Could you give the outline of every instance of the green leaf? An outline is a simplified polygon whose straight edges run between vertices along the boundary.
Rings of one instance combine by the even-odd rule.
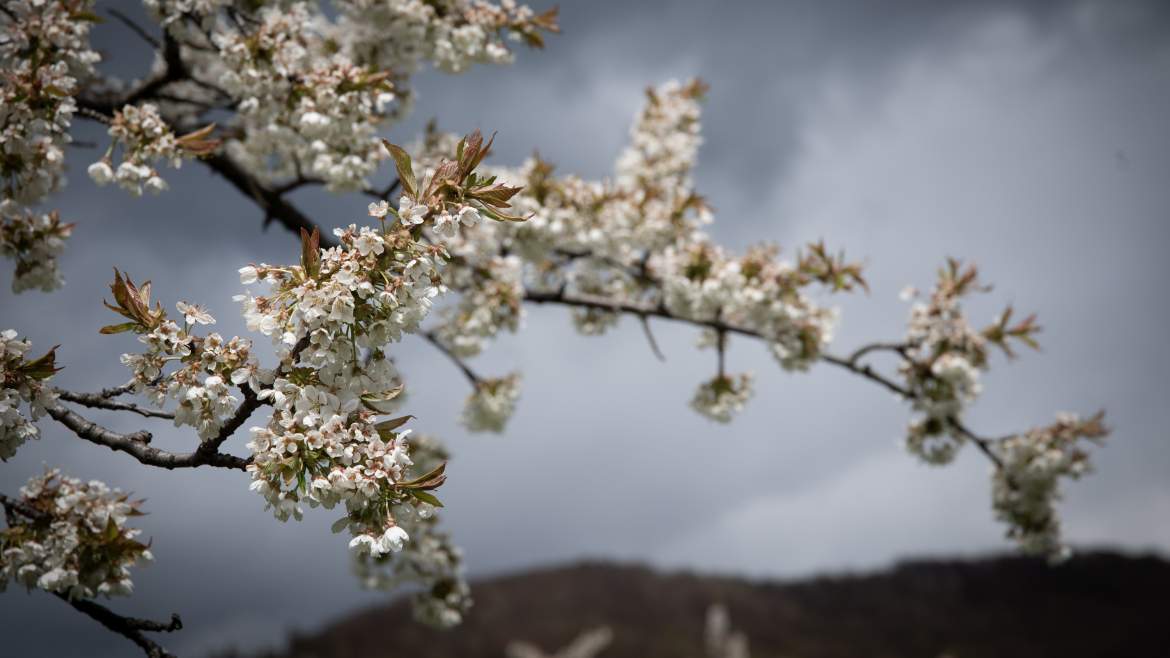
[[[336,521],[331,525],[331,529],[332,533],[337,534],[342,532],[348,527],[349,517],[347,516],[343,516]]]
[[[417,182],[412,167],[411,159],[408,153],[402,148],[383,139],[383,143],[391,155],[394,160],[400,182],[404,192],[413,199],[417,200],[418,190]]]
[[[416,417],[412,415],[405,415],[396,418],[381,422],[375,425],[376,430],[385,438],[394,438],[392,437],[386,437],[385,434],[392,434],[394,430]]]
[[[54,346],[44,355],[32,361],[27,362],[21,365],[19,369],[26,377],[42,380],[47,379],[60,370],[55,364],[55,350],[60,346]]]
[[[122,333],[128,331],[132,331],[139,326],[137,322],[129,322],[125,323],[105,326],[100,329],[99,333],[107,335]]]
[[[404,386],[400,385],[396,387],[380,393],[371,393],[361,396],[362,403],[369,409],[378,413],[388,413],[375,405],[393,400],[400,396],[404,390]]]
[[[397,484],[398,487],[410,490],[426,490],[438,488],[445,482],[445,472],[446,462],[442,462],[439,466],[422,476],[406,482],[401,482]]]
[[[439,499],[432,494],[426,491],[416,490],[410,492],[412,496],[421,501],[436,507],[442,508],[443,506]]]

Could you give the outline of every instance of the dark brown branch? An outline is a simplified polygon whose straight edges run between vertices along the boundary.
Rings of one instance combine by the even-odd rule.
[[[318,226],[298,208],[284,198],[281,192],[265,185],[249,173],[230,156],[220,153],[201,160],[204,164],[223,177],[245,196],[255,202],[265,214],[265,225],[274,220],[295,234],[303,230],[311,233]],[[334,238],[325,231],[320,232],[321,248],[337,246]]]
[[[11,527],[15,521],[14,515],[18,514],[30,520],[37,521],[41,521],[48,518],[46,513],[28,505],[21,500],[12,498],[0,493],[0,506],[3,507],[8,525]]]
[[[443,343],[433,331],[429,331],[421,334],[424,338],[446,356],[455,364],[474,387],[478,386],[482,379],[457,355],[447,346]]]
[[[144,430],[128,434],[121,434],[108,429],[88,420],[57,402],[46,405],[46,413],[69,429],[80,438],[113,450],[129,454],[143,464],[169,469],[180,468],[192,468],[206,465],[224,468],[243,470],[247,463],[245,459],[231,455],[213,452],[172,453],[149,446],[152,435]]]
[[[77,101],[80,115],[107,121],[119,110],[126,105],[149,99],[165,86],[175,82],[190,79],[186,65],[181,56],[181,48],[178,41],[166,33],[162,49],[165,67],[162,71],[149,77],[128,92],[120,93],[115,92],[97,93],[91,91],[78,96]]]
[[[144,651],[149,658],[176,658],[156,642],[145,635],[144,632],[172,632],[182,629],[182,623],[178,614],[172,614],[170,622],[166,623],[151,620],[122,616],[91,600],[85,599],[72,599],[60,593],[54,594],[77,610],[98,622],[108,629],[127,638]]]
[[[852,363],[857,363],[861,358],[870,353],[878,351],[892,351],[904,357],[909,346],[904,343],[889,343],[875,342],[863,346],[857,349],[848,357],[848,361]]]
[[[104,395],[105,391],[98,393],[79,393],[57,388],[55,391],[60,399],[88,407],[119,411],[128,411],[149,418],[174,419],[174,413],[147,409],[131,403],[117,402],[109,399],[112,396]]]
[[[665,362],[666,358],[660,349],[649,324],[648,318],[644,315],[639,315],[639,320],[645,336],[654,355],[660,361]]]
[[[122,12],[116,9],[107,9],[108,13],[131,30],[155,49],[162,50],[162,44],[153,36],[146,31],[146,29]]]

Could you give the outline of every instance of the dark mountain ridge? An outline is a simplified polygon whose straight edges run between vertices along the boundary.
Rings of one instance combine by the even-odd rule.
[[[704,618],[711,603],[725,604],[734,627],[749,636],[752,658],[835,658],[851,656],[913,658],[1058,657],[1170,656],[1170,563],[1158,557],[1097,552],[1080,555],[1059,566],[1021,557],[996,557],[974,560],[914,560],[875,574],[820,577],[802,581],[771,582],[679,572],[661,573],[645,567],[589,562],[510,575],[479,582],[473,587],[476,605],[462,626],[452,631],[435,631],[414,623],[406,601],[368,609],[334,623],[314,635],[291,637],[288,649],[268,658],[501,657],[510,640],[525,640],[551,651],[563,646],[585,629],[606,625],[613,629],[614,641],[601,658],[679,658],[703,656]]]

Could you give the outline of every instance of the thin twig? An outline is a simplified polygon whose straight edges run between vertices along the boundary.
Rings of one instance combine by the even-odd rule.
[[[653,353],[659,361],[664,362],[667,360],[660,349],[650,326],[648,318],[644,315],[639,315],[639,320],[646,338]]]
[[[457,366],[472,385],[473,387],[477,387],[482,380],[465,362],[441,341],[433,331],[429,331],[422,334],[423,337],[445,355]]]
[[[162,50],[162,45],[155,37],[150,34],[140,25],[121,11],[111,8],[107,12],[121,22],[154,48],[157,50]]]
[[[144,408],[134,404],[113,401],[101,393],[78,393],[56,388],[55,391],[60,399],[79,404],[86,407],[120,411],[128,411],[147,418],[175,419],[175,414],[171,412],[159,411]]]

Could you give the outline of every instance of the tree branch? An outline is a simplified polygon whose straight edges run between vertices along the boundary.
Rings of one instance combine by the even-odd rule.
[[[244,195],[255,202],[265,214],[264,225],[266,226],[274,220],[279,222],[282,226],[296,234],[303,229],[310,233],[318,226],[298,208],[284,198],[281,192],[265,185],[249,173],[232,158],[225,154],[219,153],[200,160],[204,164],[223,177]],[[325,249],[337,245],[335,239],[326,232],[320,231],[320,246]]]
[[[107,391],[98,393],[77,393],[58,388],[53,389],[60,399],[75,403],[86,407],[120,411],[129,411],[148,418],[174,419],[174,413],[147,409],[131,403],[123,403],[110,400],[111,396],[103,394]]]
[[[451,360],[462,372],[474,388],[479,385],[481,379],[464,361],[444,344],[432,330],[421,334],[424,339],[425,339]]]
[[[243,194],[254,201],[265,213],[265,225],[275,220],[295,234],[303,229],[311,233],[318,226],[298,208],[283,197],[283,190],[271,189],[249,173],[228,155],[217,154],[200,161],[226,179]],[[523,301],[538,304],[556,304],[638,315],[644,323],[649,316],[712,329],[723,334],[737,334],[759,339],[766,338],[757,332],[718,321],[703,321],[677,317],[671,314],[660,304],[654,307],[582,295],[568,296],[563,288],[556,292],[542,292],[526,291]],[[906,346],[896,343],[874,343],[857,349],[845,358],[826,353],[821,353],[820,360],[869,379],[905,399],[912,397],[908,390],[877,372],[870,365],[859,365],[858,361],[870,352],[886,350],[902,353]],[[956,421],[956,429],[973,441],[998,468],[1002,463],[990,448],[993,440],[978,436]],[[428,333],[423,336],[447,354],[474,384],[480,379],[470,368],[438,341],[436,337]],[[321,232],[321,248],[337,246],[336,241],[328,234]],[[565,253],[571,259],[589,257],[588,254]],[[387,189],[391,191],[398,185],[396,180]]]
[[[217,452],[172,453],[152,447],[149,443],[152,437],[150,432],[140,431],[129,434],[121,434],[108,429],[88,420],[57,402],[45,406],[47,414],[69,429],[80,438],[111,449],[129,454],[143,464],[169,469],[180,468],[192,468],[206,465],[224,468],[244,470],[247,463],[246,459]]]
[[[53,593],[59,598],[77,610],[98,622],[108,629],[125,637],[142,649],[149,658],[176,658],[173,654],[169,653],[159,644],[145,635],[144,632],[172,632],[182,629],[182,622],[178,614],[172,614],[170,622],[166,623],[151,620],[122,616],[91,600],[85,599],[72,599],[60,593]]]
[[[145,28],[140,25],[128,16],[117,9],[112,8],[107,10],[112,16],[122,23],[141,38],[157,50],[164,48],[157,38],[148,33]]]

